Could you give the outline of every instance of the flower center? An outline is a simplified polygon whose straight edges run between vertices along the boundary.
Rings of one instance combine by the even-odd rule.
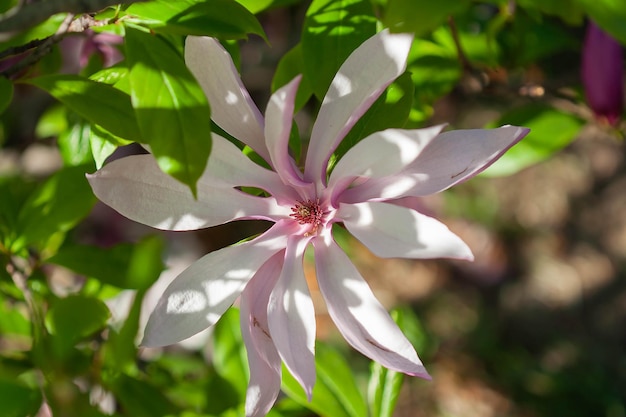
[[[311,224],[311,229],[305,233],[305,236],[309,236],[317,233],[318,226],[320,225],[325,214],[319,203],[319,199],[316,200],[298,201],[295,206],[291,208],[292,212],[290,216],[297,220],[299,224],[303,225],[307,224]]]

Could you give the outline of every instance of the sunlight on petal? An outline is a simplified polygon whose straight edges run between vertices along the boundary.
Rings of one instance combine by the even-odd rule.
[[[207,300],[201,292],[192,290],[181,291],[172,293],[167,299],[167,303],[166,312],[173,314],[180,314],[197,312],[206,308]]]
[[[442,223],[433,218],[424,215],[414,210],[388,203],[368,202],[370,203],[342,204],[336,215],[343,220],[345,227],[377,256],[385,258],[452,258],[472,260],[473,256],[465,243]]]
[[[315,182],[319,190],[326,182],[326,170],[329,158],[341,141],[359,119],[392,81],[404,72],[413,37],[407,34],[392,34],[385,30],[367,40],[350,55],[339,69],[324,99],[311,133],[310,143],[306,158],[304,178],[309,181]]]
[[[426,379],[430,378],[413,347],[374,295],[368,285],[343,251],[339,248],[330,235],[316,237],[313,241],[315,249],[315,262],[319,287],[326,302],[330,316],[346,340],[358,351],[388,368]]]

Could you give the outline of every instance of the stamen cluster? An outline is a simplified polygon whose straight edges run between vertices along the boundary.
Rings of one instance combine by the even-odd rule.
[[[306,234],[309,235],[316,233],[318,227],[322,222],[324,216],[324,212],[319,203],[319,199],[316,200],[298,201],[295,206],[291,208],[293,213],[289,215],[297,220],[299,224],[312,224],[312,229]]]

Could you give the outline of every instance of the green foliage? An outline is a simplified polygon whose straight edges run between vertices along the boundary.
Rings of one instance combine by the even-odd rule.
[[[70,244],[60,248],[56,254],[47,260],[47,262],[63,266],[80,274],[98,279],[101,283],[115,286],[119,288],[130,289],[147,290],[158,278],[164,267],[162,260],[162,253],[164,245],[162,239],[155,237],[147,237],[134,244],[125,243],[109,248],[103,248],[94,246]]]
[[[413,32],[419,36],[435,29],[445,22],[449,16],[466,10],[470,4],[470,0],[441,0],[437,1],[423,0],[389,0],[385,12],[383,20],[385,25],[395,32]]]
[[[2,404],[2,415],[8,417],[22,417],[28,415],[34,415],[39,409],[42,399],[41,393],[38,389],[25,386],[13,380],[6,380],[0,377],[0,404]]]
[[[9,105],[12,99],[13,95],[13,83],[6,78],[0,76],[0,115],[4,112]]]
[[[47,315],[46,320],[49,332],[53,335],[53,345],[58,353],[64,357],[76,343],[103,329],[110,315],[109,310],[103,302],[93,298],[79,295],[72,295],[65,298],[58,299],[54,301]]]
[[[282,388],[287,394],[301,405],[321,415],[327,415],[335,417],[358,417],[367,415],[365,402],[352,376],[349,364],[339,353],[328,345],[318,341],[316,345],[316,353],[315,358],[317,379],[313,389],[312,400],[309,402],[304,392],[298,383],[285,367],[283,367],[283,381]]]
[[[180,411],[161,391],[148,382],[141,379],[135,378],[123,374],[116,378],[109,388],[117,397],[128,415],[135,417],[163,417]]]
[[[245,393],[247,388],[248,370],[248,363],[246,353],[241,334],[239,320],[239,310],[231,308],[224,314],[215,327],[214,334],[215,338],[214,349],[215,360],[214,365],[217,372],[235,388],[241,399],[245,398]]]
[[[626,46],[626,26],[624,22],[626,21],[626,3],[620,0],[575,0],[575,2],[582,6],[584,11],[604,30]]]
[[[18,252],[30,245],[34,245],[41,250],[50,249],[46,245],[55,235],[62,234],[68,231],[87,215],[95,202],[95,198],[85,178],[86,167],[82,166],[64,168],[57,172],[35,189],[28,197],[20,209],[16,224],[16,238],[10,245],[11,251]]]
[[[28,80],[28,82],[46,91],[82,117],[90,122],[98,125],[116,135],[129,140],[141,141],[141,135],[129,95],[109,85],[93,81],[77,75],[49,75]]]
[[[204,171],[211,147],[210,107],[205,96],[192,74],[186,67],[180,55],[162,37],[150,35],[136,29],[126,28],[126,49],[129,61],[131,94],[133,107],[142,133],[162,170],[190,187],[195,195],[196,182]]]
[[[164,0],[157,0],[150,2],[133,4],[125,12],[131,18],[129,21],[149,28],[160,33],[219,37],[226,39],[235,39],[246,38],[249,33],[253,33],[265,38],[264,30],[252,13],[234,0],[208,0],[203,1],[193,0],[172,1]]]
[[[392,417],[405,376],[401,373],[391,370],[385,368],[376,362],[372,362],[371,367],[371,372],[368,387],[368,397],[369,415],[372,417]],[[418,352],[424,352],[426,349],[427,341],[424,330],[415,314],[411,309],[405,307],[394,309],[391,313],[393,319],[411,342]]]

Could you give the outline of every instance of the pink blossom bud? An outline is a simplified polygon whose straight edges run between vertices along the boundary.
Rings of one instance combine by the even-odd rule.
[[[621,118],[624,108],[624,75],[623,52],[622,46],[613,38],[601,30],[594,22],[590,21],[588,25],[582,53],[582,76],[587,102],[597,118],[612,125],[616,125]]]

